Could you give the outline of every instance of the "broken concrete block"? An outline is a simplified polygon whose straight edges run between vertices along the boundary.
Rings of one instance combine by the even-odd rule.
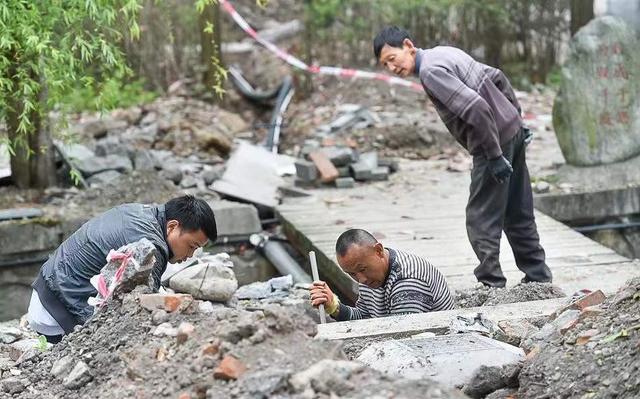
[[[37,339],[23,339],[10,344],[9,349],[9,356],[11,360],[16,361],[25,353],[32,349],[36,348],[39,344],[40,341]]]
[[[161,166],[158,161],[153,154],[153,153],[147,150],[139,150],[135,152],[133,159],[135,170],[150,171],[154,171]]]
[[[485,366],[481,366],[474,374],[469,382],[464,386],[463,393],[472,398],[477,399],[483,398],[488,394],[507,386],[507,382],[503,372],[502,367],[490,366],[492,367]]]
[[[178,345],[179,344],[181,344],[187,341],[190,336],[194,333],[195,329],[194,325],[190,323],[186,322],[182,322],[178,327],[176,336]]]
[[[597,305],[595,306],[590,306],[583,309],[580,316],[581,320],[584,320],[585,318],[597,316],[605,312],[604,311],[601,307]]]
[[[318,170],[313,162],[308,161],[300,159],[295,161],[296,175],[302,182],[309,183],[315,181],[318,177]]]
[[[269,280],[269,284],[270,284],[272,289],[275,290],[283,290],[285,291],[290,290],[293,285],[293,278],[290,274],[288,275],[279,277],[275,277]]]
[[[197,264],[186,268],[176,274],[169,280],[169,287],[178,292],[191,294],[194,298],[199,299],[221,302],[226,302],[231,298],[238,287],[238,282],[232,269],[233,265],[229,260],[227,254],[218,254],[221,255],[226,255],[226,258],[220,256],[212,257],[208,257],[206,262]]]
[[[92,176],[87,179],[87,183],[91,186],[100,186],[116,180],[122,175],[121,173],[113,170],[103,171]]]
[[[51,375],[56,378],[61,378],[66,375],[70,372],[74,364],[74,360],[72,356],[68,355],[62,358],[57,360],[53,365],[50,372]]]
[[[365,162],[356,162],[358,163],[351,164],[350,167],[351,174],[354,179],[360,181],[365,181],[371,178],[373,168],[369,167]]]
[[[305,370],[294,374],[289,380],[290,384],[296,392],[302,392],[310,388],[322,393],[328,394],[331,392],[340,391],[340,388],[344,388],[344,384],[348,384],[347,381],[353,373],[356,373],[365,367],[357,362],[342,360],[323,359]]]
[[[321,150],[329,159],[334,166],[339,167],[347,166],[352,163],[358,160],[357,152],[356,154],[351,148],[345,147],[337,147],[333,146],[331,147],[325,147]]]
[[[527,336],[536,332],[538,328],[526,320],[505,320],[497,323],[501,330],[501,333],[496,335],[494,338],[514,346],[518,347],[523,339]]]
[[[272,290],[271,286],[268,281],[266,282],[257,282],[246,285],[238,288],[235,294],[238,299],[262,299],[267,297],[271,294]]]
[[[132,171],[133,167],[131,161],[127,155],[110,154],[105,157],[99,157],[87,158],[73,162],[74,166],[86,177],[88,177],[107,170],[114,170],[123,173],[128,173]]]
[[[139,296],[139,305],[152,312],[156,310],[161,309],[167,312],[174,312],[178,310],[183,310],[193,302],[193,296],[186,294],[178,294],[157,293],[153,294],[144,294]]]
[[[355,180],[351,177],[342,177],[335,180],[335,184],[337,188],[353,188],[355,185]]]
[[[163,170],[161,171],[160,176],[165,179],[168,180],[172,181],[176,185],[180,184],[181,181],[183,177],[183,175],[182,171],[177,168],[169,168],[165,166]]]
[[[242,237],[257,233],[262,231],[262,225],[256,207],[253,205],[230,201],[221,200],[219,201],[209,201],[208,203],[213,211],[215,216],[217,229],[219,237]]]
[[[339,173],[336,168],[331,162],[327,156],[323,152],[319,151],[315,151],[308,155],[312,162],[314,163],[318,170],[320,175],[320,180],[324,183],[328,183],[333,181],[337,178]]]
[[[371,151],[360,155],[358,162],[361,162],[367,165],[369,168],[373,169],[379,166],[377,153],[375,151]]]
[[[4,379],[0,382],[2,386],[2,391],[12,395],[22,393],[26,388],[25,383],[20,379],[16,377],[9,377]]]
[[[346,166],[342,167],[338,167],[337,169],[339,173],[339,178],[342,177],[350,177],[351,175],[350,167],[349,166]]]
[[[90,372],[90,370],[86,363],[79,361],[72,370],[67,377],[63,380],[63,384],[66,388],[71,389],[77,389],[89,382],[93,377]]]
[[[173,327],[169,322],[159,324],[153,332],[154,337],[155,336],[169,336],[174,337],[178,335],[178,329]]]
[[[597,290],[581,297],[560,309],[553,313],[549,318],[554,319],[569,309],[582,310],[588,307],[598,305],[602,303],[606,300],[606,296],[601,290]]]
[[[110,252],[107,257],[107,263],[101,270],[100,275],[92,277],[91,281],[97,290],[97,277],[101,275],[103,277],[107,287],[110,287],[112,283],[116,278],[116,274],[119,274],[120,279],[114,289],[114,293],[124,293],[132,291],[137,285],[150,284],[151,272],[155,265],[156,259],[156,248],[148,239],[144,238],[136,242],[128,244]],[[124,272],[117,272],[126,261]]]
[[[372,170],[370,180],[378,181],[387,180],[388,178],[389,172],[389,168],[386,166],[380,166],[382,167],[377,167]]]
[[[517,362],[524,359],[525,355],[522,349],[476,334],[458,334],[452,335],[438,336],[431,338],[385,341],[372,344],[360,354],[357,360],[388,375],[412,379],[420,379],[429,378],[437,381],[448,387],[453,387],[466,384],[480,366],[500,366]]]
[[[23,335],[22,331],[19,328],[10,326],[2,326],[0,329],[0,344],[10,344],[20,339]]]
[[[399,169],[399,164],[396,160],[388,158],[379,158],[378,161],[378,166],[387,166],[389,169],[390,173],[396,173]]]
[[[223,359],[219,366],[214,370],[214,378],[218,379],[227,380],[234,380],[238,379],[241,375],[245,373],[247,369],[245,365],[241,361],[230,355],[226,355]]]

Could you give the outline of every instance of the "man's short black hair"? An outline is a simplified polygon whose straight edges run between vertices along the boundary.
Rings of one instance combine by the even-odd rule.
[[[375,56],[378,61],[380,58],[381,51],[385,44],[393,47],[402,48],[404,39],[408,39],[415,43],[412,38],[408,31],[405,30],[396,26],[387,26],[378,33],[374,39],[373,46]]]
[[[194,197],[190,195],[186,195],[180,197],[174,198],[168,201],[165,205],[165,213],[167,221],[172,220],[177,220],[182,228],[187,231],[195,231],[202,230],[212,244],[217,239],[217,228],[214,213],[206,201]]]
[[[342,233],[339,237],[336,243],[336,253],[341,257],[345,256],[352,245],[375,245],[378,241],[372,234],[365,230],[361,229],[351,229]]]

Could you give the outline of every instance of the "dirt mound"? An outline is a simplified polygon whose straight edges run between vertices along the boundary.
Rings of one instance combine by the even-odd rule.
[[[564,335],[548,341],[523,369],[520,375],[520,388],[516,397],[529,398],[553,397],[558,398],[572,397],[587,398],[640,398],[640,304],[640,277],[628,282],[615,296],[608,298],[601,307],[603,311],[594,316],[584,318]]]
[[[390,379],[360,364],[345,360],[340,343],[314,340],[316,323],[296,306],[289,307],[273,304],[252,307],[252,311],[215,304],[206,315],[200,311],[191,314],[156,311],[152,313],[139,306],[137,298],[144,290],[125,295],[121,303],[114,301],[87,323],[46,352],[37,352],[18,366],[20,376],[0,381],[1,387],[22,399],[49,398],[153,398],[158,397],[203,398],[332,397],[336,395],[356,398],[383,397],[430,398],[464,398],[460,393],[447,390],[432,382]]]
[[[471,289],[458,291],[454,292],[457,307],[462,308],[485,306],[492,306],[504,304],[566,297],[566,294],[558,287],[548,283],[526,283],[507,288],[495,288],[479,285]]]

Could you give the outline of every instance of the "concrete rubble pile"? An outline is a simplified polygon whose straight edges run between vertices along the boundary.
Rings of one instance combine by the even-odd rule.
[[[461,393],[430,380],[413,381],[385,376],[361,363],[345,360],[339,344],[312,339],[316,330],[314,321],[293,306],[265,303],[245,309],[228,304],[203,301],[197,306],[192,296],[184,294],[151,294],[146,287],[140,286],[119,301],[113,301],[86,324],[64,338],[62,342],[47,350],[34,352],[31,358],[19,364],[9,360],[0,380],[0,391],[17,398],[94,397],[106,398],[145,397],[213,398],[222,397],[253,398],[264,397],[305,398],[343,396],[358,398],[383,397],[432,398],[464,398]],[[288,283],[273,281],[271,286],[289,287]]]

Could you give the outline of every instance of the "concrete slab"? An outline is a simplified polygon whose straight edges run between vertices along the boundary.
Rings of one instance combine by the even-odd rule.
[[[522,349],[476,334],[457,334],[416,339],[394,340],[374,343],[361,353],[357,360],[388,375],[412,379],[432,379],[452,388],[467,383],[480,366],[500,366],[517,362],[524,359],[525,355]]]
[[[277,189],[285,184],[282,175],[287,174],[295,174],[294,158],[288,156],[270,153],[265,148],[256,146],[246,142],[240,142],[227,163],[227,167],[222,178],[214,182],[212,188],[218,193],[271,208],[278,204],[278,198]]]
[[[324,324],[318,325],[318,332],[315,338],[330,340],[378,336],[391,336],[415,334],[425,332],[442,333],[448,331],[451,321],[455,320],[458,316],[473,317],[478,313],[483,313],[486,318],[497,324],[502,321],[549,316],[567,302],[567,298],[552,299],[508,304],[486,307],[478,307],[437,312],[402,315]]]
[[[252,205],[230,201],[222,200],[220,201],[212,201],[208,202],[214,213],[219,237],[221,238],[228,237],[244,237],[262,231],[262,227],[256,207]]]

